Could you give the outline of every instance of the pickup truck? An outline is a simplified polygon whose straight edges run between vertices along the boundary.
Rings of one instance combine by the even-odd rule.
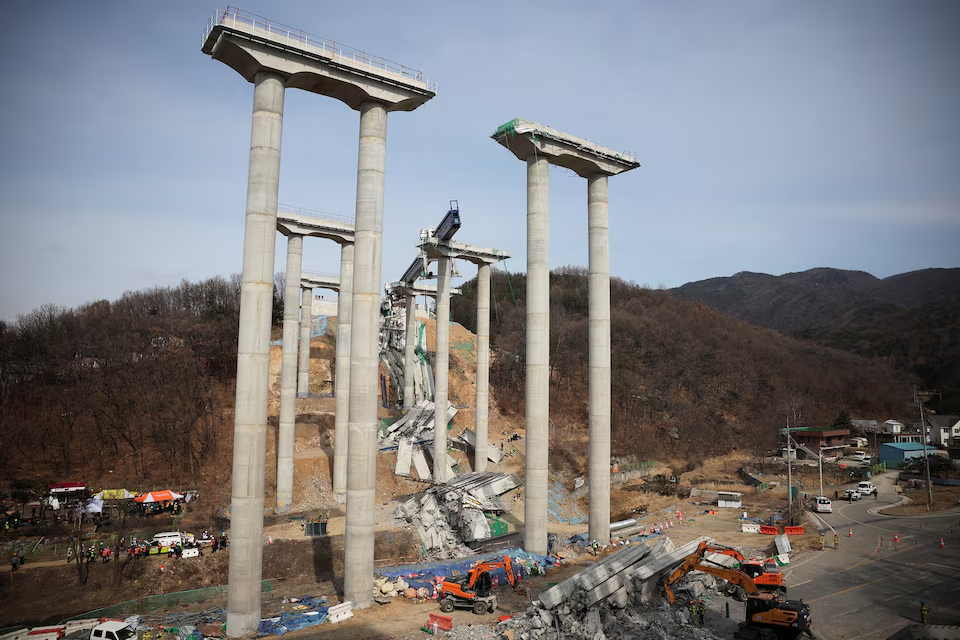
[[[875,494],[877,490],[876,486],[870,481],[863,481],[858,484],[857,491],[862,495],[866,495]]]

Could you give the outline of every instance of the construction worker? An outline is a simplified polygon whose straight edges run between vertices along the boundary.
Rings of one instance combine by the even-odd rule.
[[[925,600],[921,600],[920,612],[921,620],[921,624],[928,624],[928,608]]]
[[[692,598],[689,602],[689,608],[690,614],[691,624],[696,625],[698,624],[698,608],[696,603]]]
[[[819,548],[821,551],[824,550],[825,546],[825,541],[824,536],[821,532],[819,539]]]
[[[704,626],[705,620],[706,608],[703,600],[699,598],[697,605],[698,623],[700,626]]]
[[[834,540],[834,549],[838,549],[839,547],[839,536],[835,531]]]

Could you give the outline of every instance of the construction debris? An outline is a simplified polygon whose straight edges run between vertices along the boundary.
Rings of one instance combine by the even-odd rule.
[[[717,637],[706,628],[690,626],[682,611],[675,611],[652,597],[664,573],[672,569],[709,538],[702,537],[676,548],[668,538],[629,546],[611,554],[598,563],[543,592],[533,606],[499,625],[500,633],[512,628],[516,638],[601,640],[607,638],[675,638],[708,639]],[[717,584],[712,576],[692,572],[682,587],[697,598]],[[708,560],[726,564],[731,558],[713,553]]]
[[[427,552],[442,557],[450,557],[456,553],[467,555],[471,553],[462,543],[492,537],[486,513],[498,514],[510,510],[498,497],[520,486],[518,475],[493,472],[476,472],[461,475],[445,485],[436,485],[402,503],[395,511],[395,518],[408,520],[413,524]]]
[[[685,611],[675,610],[665,603],[649,605],[636,602],[629,607],[616,609],[603,605],[576,612],[572,611],[555,615],[535,605],[499,624],[496,628],[501,634],[518,639],[537,640],[605,640],[609,638],[637,640],[720,640],[718,636],[706,627],[692,626],[686,619]],[[456,636],[460,638],[469,638],[474,636]]]

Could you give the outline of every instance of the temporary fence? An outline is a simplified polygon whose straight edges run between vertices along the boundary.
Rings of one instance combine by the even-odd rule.
[[[227,586],[214,586],[205,588],[148,596],[126,601],[66,618],[60,621],[60,625],[72,620],[90,618],[116,618],[184,604],[200,603],[218,597],[223,597],[227,595]],[[272,580],[261,580],[261,592],[266,593],[273,591]]]

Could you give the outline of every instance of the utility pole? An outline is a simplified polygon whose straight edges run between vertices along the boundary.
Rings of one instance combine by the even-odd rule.
[[[788,521],[792,527],[794,525],[792,505],[793,503],[792,488],[792,471],[791,450],[791,446],[789,430],[789,414],[787,417],[785,434],[786,436],[787,451],[788,471]]]
[[[819,495],[824,497],[823,486],[823,481],[822,462],[823,460],[822,449],[819,449],[818,452],[819,479],[820,491]]]
[[[920,420],[921,434],[923,446],[925,467],[927,490],[928,494],[927,511],[930,512],[932,505],[932,485],[931,481],[929,459],[927,450],[926,435],[926,427],[924,423],[923,406],[921,397],[920,397],[917,385],[913,385],[913,394],[914,400],[919,409],[920,415]]]

